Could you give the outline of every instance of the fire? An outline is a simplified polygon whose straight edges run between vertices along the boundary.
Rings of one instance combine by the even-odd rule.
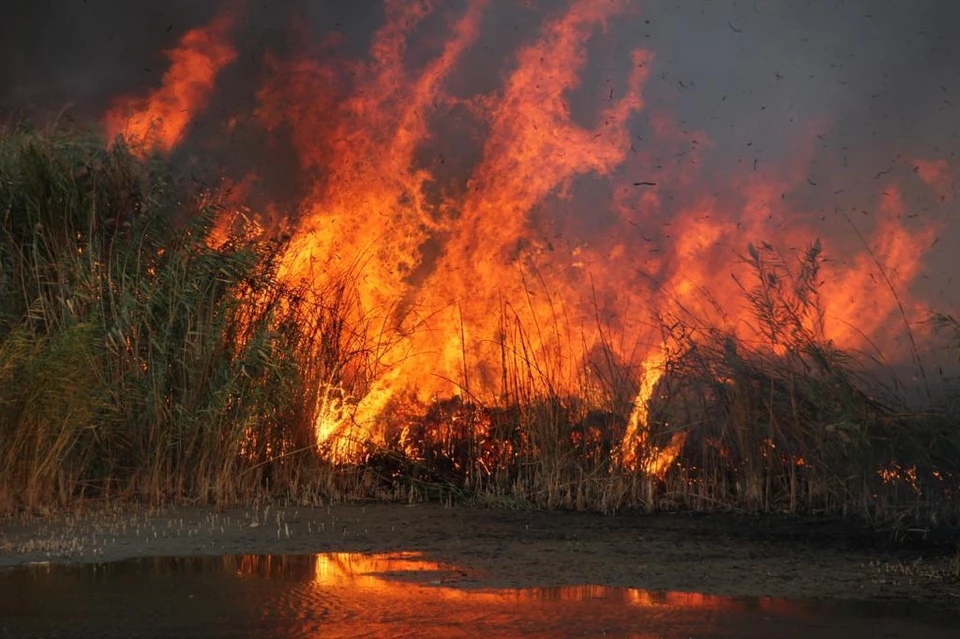
[[[144,97],[130,96],[116,100],[112,109],[104,116],[103,127],[108,138],[112,139],[121,134],[132,147],[146,154],[155,151],[169,153],[181,142],[192,120],[207,106],[219,71],[236,58],[237,52],[228,39],[235,20],[227,14],[218,17],[208,25],[187,32],[180,40],[177,47],[165,53],[172,63],[162,78],[161,86]]]
[[[667,363],[666,347],[644,361],[642,367],[640,389],[634,401],[634,406],[629,418],[625,435],[621,447],[621,456],[623,464],[628,468],[635,470],[642,470],[649,475],[662,478],[669,466],[679,453],[686,439],[686,434],[682,431],[674,433],[668,446],[660,450],[649,446],[649,415],[648,406],[658,382],[661,378]],[[650,454],[644,459],[638,458],[637,450],[649,450]]]
[[[880,333],[883,324],[897,304],[897,291],[902,291],[919,273],[921,266],[919,258],[935,237],[936,229],[930,228],[912,233],[904,228],[897,220],[905,210],[900,191],[892,184],[881,193],[879,204],[879,219],[871,243],[857,254],[851,266],[840,271],[833,281],[823,284],[833,319],[827,326],[828,337],[844,348],[855,348],[861,345],[864,334],[875,335]],[[880,289],[875,296],[865,296],[860,292],[875,287],[879,277]]]
[[[367,341],[378,362],[373,379],[359,390],[338,379],[324,379],[317,390],[316,441],[338,460],[355,458],[360,443],[383,443],[383,415],[402,394],[424,403],[457,394],[493,404],[538,396],[606,393],[591,375],[595,352],[609,353],[639,381],[619,455],[624,467],[661,478],[687,441],[682,423],[661,451],[649,446],[650,408],[676,345],[664,325],[717,325],[752,346],[783,354],[776,337],[761,334],[742,295],[749,271],[740,258],[751,244],[766,241],[783,248],[785,264],[817,239],[819,214],[790,196],[816,184],[804,172],[817,134],[829,124],[813,120],[789,163],[762,171],[725,166],[706,169],[718,148],[705,132],[688,130],[668,114],[650,109],[644,96],[657,64],[656,52],[639,48],[615,54],[621,67],[599,91],[588,81],[591,58],[614,22],[636,14],[628,0],[575,0],[547,17],[508,59],[500,86],[472,92],[462,70],[483,41],[491,15],[487,0],[473,0],[460,9],[428,2],[385,2],[385,22],[374,35],[366,60],[345,59],[332,40],[288,55],[269,54],[252,121],[276,139],[289,142],[305,181],[281,275],[292,283],[307,282],[319,292],[342,280],[355,287],[357,299],[345,318]],[[902,179],[879,184],[874,217],[844,226],[855,240],[823,245],[829,272],[818,279],[822,317],[804,318],[805,328],[844,349],[896,348],[895,331],[916,302],[909,293],[936,228],[916,229],[906,224]],[[218,72],[238,55],[228,39],[234,20],[223,16],[181,38],[161,87],[147,97],[122,99],[103,119],[106,131],[167,153],[183,140],[191,121],[208,103]],[[954,191],[950,166],[938,160],[915,160],[918,182],[947,199]],[[434,18],[445,20],[444,38],[425,54],[412,55],[419,28]],[[451,129],[463,136],[464,159],[445,155]]]

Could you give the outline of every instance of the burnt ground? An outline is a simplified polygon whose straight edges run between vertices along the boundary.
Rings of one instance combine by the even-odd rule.
[[[911,531],[903,538],[838,519],[794,518],[768,516],[621,513],[616,515],[452,507],[435,504],[350,504],[316,508],[272,505],[219,511],[204,508],[174,509],[161,512],[98,511],[41,518],[0,520],[0,568],[39,562],[64,563],[112,561],[141,556],[190,556],[236,554],[293,554],[413,551],[462,569],[461,587],[513,588],[591,584],[661,591],[685,591],[719,595],[772,597],[794,599],[890,599],[922,602],[941,611],[960,611],[959,531],[946,529],[933,532]]]

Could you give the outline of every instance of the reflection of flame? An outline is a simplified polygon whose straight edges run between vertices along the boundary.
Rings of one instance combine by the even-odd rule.
[[[320,586],[344,586],[380,588],[389,591],[392,586],[402,588],[404,584],[389,581],[389,573],[436,573],[452,571],[452,567],[422,559],[420,553],[404,553],[364,555],[356,553],[332,553],[315,556],[315,583]]]
[[[666,608],[675,610],[740,611],[758,608],[781,614],[797,614],[799,607],[787,601],[765,598],[755,600],[687,592],[657,592],[635,589],[588,585],[491,590],[487,589],[463,589],[450,586],[465,572],[461,567],[429,560],[415,552],[383,554],[334,553],[295,557],[250,555],[224,558],[225,567],[242,577],[248,575],[277,576],[285,574],[295,574],[311,580],[314,586],[339,592],[359,592],[362,597],[375,596],[379,606],[397,610],[409,610],[404,601],[423,601],[425,593],[420,588],[429,588],[427,595],[431,600],[460,601],[471,604],[471,614],[480,614],[487,607],[500,607],[519,601],[543,601],[577,602],[604,600],[639,608]],[[451,609],[444,612],[454,616],[455,611]],[[448,621],[452,623],[457,620],[451,616]]]

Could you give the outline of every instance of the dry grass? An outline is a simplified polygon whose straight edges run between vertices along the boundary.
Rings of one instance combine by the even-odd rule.
[[[345,499],[469,501],[496,506],[615,510],[627,507],[844,514],[898,527],[960,522],[960,424],[950,408],[918,413],[868,374],[854,354],[839,352],[824,338],[817,288],[821,255],[816,243],[793,268],[769,246],[750,247],[745,258],[755,277],[740,285],[765,343],[746,345],[725,330],[688,316],[662,317],[660,330],[673,352],[649,405],[650,435],[637,453],[641,460],[682,431],[686,442],[662,479],[624,469],[616,455],[639,383],[637,370],[617,363],[610,337],[604,331],[595,369],[571,372],[568,362],[597,360],[562,351],[536,353],[518,316],[503,308],[501,397],[488,405],[456,398],[427,405],[394,405],[385,416],[387,441],[352,464],[334,465],[315,452],[312,430],[321,388],[362,397],[380,363],[367,327],[346,321],[362,316],[348,281],[324,291],[291,288],[276,277],[283,245],[241,220],[213,238],[224,211],[215,200],[176,181],[162,164],[140,161],[121,147],[107,149],[97,137],[16,127],[0,133],[0,510],[41,512],[88,500],[150,503],[237,503],[278,496],[303,504]]]
[[[869,372],[858,354],[839,351],[825,338],[818,294],[821,249],[814,243],[793,268],[771,246],[749,247],[745,260],[753,277],[740,286],[752,308],[761,343],[748,345],[726,330],[689,316],[664,316],[660,327],[674,349],[648,406],[650,435],[636,452],[640,460],[667,446],[678,431],[686,436],[684,445],[662,479],[626,470],[616,460],[631,406],[622,399],[637,394],[637,372],[624,367],[605,378],[614,382],[564,395],[556,389],[571,387],[563,362],[588,360],[579,353],[535,354],[520,328],[504,337],[501,377],[505,386],[499,402],[489,406],[456,398],[426,406],[394,406],[407,414],[389,434],[385,450],[371,451],[367,462],[388,489],[403,494],[418,491],[423,497],[460,490],[483,503],[610,511],[626,507],[804,514],[842,514],[889,528],[894,536],[912,527],[960,524],[960,427],[950,407],[917,411]],[[503,326],[519,326],[518,316],[504,317]],[[400,424],[406,428],[407,440],[400,441]]]
[[[96,137],[18,128],[0,134],[0,389],[0,507],[38,509],[88,496],[145,500],[149,503],[190,500],[229,502],[250,497],[267,488],[280,491],[307,481],[318,471],[310,426],[317,378],[342,365],[325,351],[337,351],[338,300],[285,286],[275,276],[282,247],[249,224],[233,224],[225,238],[213,232],[224,211],[206,195],[179,185],[160,164],[142,163],[121,147],[107,149]]]

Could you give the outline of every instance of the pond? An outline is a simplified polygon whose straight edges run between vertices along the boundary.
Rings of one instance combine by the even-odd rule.
[[[316,555],[237,555],[210,557],[137,559],[103,564],[62,565],[36,564],[0,571],[0,637],[486,637],[537,636],[560,637],[844,637],[956,637],[955,620],[898,602],[791,601],[766,598],[736,598],[677,592],[654,593],[635,589],[588,586],[499,589],[482,588],[479,577],[456,566],[435,562],[415,553],[376,554],[333,553]]]

